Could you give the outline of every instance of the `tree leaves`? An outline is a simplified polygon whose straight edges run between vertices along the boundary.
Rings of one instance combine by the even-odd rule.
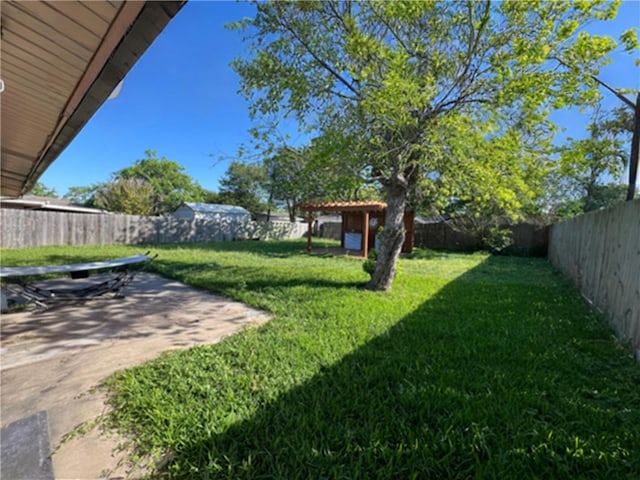
[[[154,203],[152,211],[154,215],[173,212],[182,202],[189,201],[196,202],[204,200],[205,194],[204,189],[186,173],[184,167],[176,162],[163,157],[158,159],[155,151],[149,149],[145,151],[146,157],[138,160],[131,166],[114,173],[115,180],[126,179],[137,179],[151,186],[154,197]]]
[[[98,207],[113,212],[117,212],[132,215],[152,215],[154,212],[154,190],[151,184],[139,178],[120,178],[105,184],[101,190],[96,194],[94,203]]]
[[[418,188],[427,188],[425,197],[438,204],[446,203],[441,194],[438,201],[433,194],[442,191],[462,201],[466,210],[479,213],[487,209],[514,218],[535,198],[541,175],[547,171],[540,147],[549,145],[553,130],[547,127],[547,117],[554,108],[591,103],[597,98],[597,87],[592,78],[607,61],[607,55],[617,45],[612,38],[577,32],[577,28],[597,19],[614,18],[617,2],[550,2],[511,0],[499,1],[342,2],[338,1],[298,2],[258,2],[256,18],[242,26],[250,33],[251,55],[237,60],[233,64],[242,79],[242,91],[250,102],[253,116],[294,114],[302,126],[328,141],[341,137],[330,134],[338,123],[360,156],[360,168],[354,171],[368,171],[385,188],[389,206],[386,238],[397,238],[403,227],[397,209],[404,209],[409,196],[421,197]],[[394,255],[386,255],[383,248],[380,258],[394,260]]]
[[[566,146],[561,149],[558,164],[558,174],[562,179],[567,198],[583,198],[582,206],[585,210],[597,208],[592,205],[606,206],[608,201],[619,197],[608,193],[613,190],[604,188],[603,183],[618,182],[628,161],[628,144],[633,126],[633,113],[627,107],[622,107],[609,111],[604,111],[598,106],[594,111],[592,121],[589,126],[590,137],[577,140],[570,138]]]

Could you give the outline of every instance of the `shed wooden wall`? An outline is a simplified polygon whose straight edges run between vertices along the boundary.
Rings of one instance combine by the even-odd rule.
[[[341,237],[342,245],[344,248],[344,237],[345,233],[362,233],[363,229],[363,212],[345,212],[342,216],[342,232]],[[405,237],[405,241],[402,248],[402,253],[411,253],[414,245],[414,212],[408,211],[404,214]],[[369,232],[368,239],[369,249],[375,248],[376,235],[380,227],[385,225],[385,211],[374,211],[369,213],[370,220],[375,218],[378,224],[374,227],[369,226]]]

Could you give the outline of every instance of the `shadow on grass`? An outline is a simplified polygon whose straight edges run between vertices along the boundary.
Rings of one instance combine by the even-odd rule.
[[[292,272],[287,277],[283,276],[275,278],[271,275],[263,276],[258,268],[221,265],[216,262],[209,261],[198,264],[187,262],[166,262],[158,261],[152,268],[156,273],[182,282],[198,288],[203,288],[215,293],[226,294],[231,290],[237,289],[241,280],[243,289],[254,291],[261,291],[265,289],[307,286],[317,288],[362,288],[366,285],[366,281],[353,281],[349,282],[334,280],[318,277],[311,277],[302,270],[298,276]]]
[[[286,258],[298,255],[306,254],[305,245],[305,241],[297,239],[295,240],[269,241],[228,241],[222,242],[200,243],[163,244],[157,246],[165,250],[177,249],[184,250],[203,250],[217,252],[229,252],[250,253],[256,255],[273,258]]]
[[[492,281],[486,271],[498,276],[505,263],[491,259],[450,283],[383,334],[329,367],[318,367],[318,374],[258,409],[249,420],[243,420],[217,435],[214,425],[192,433],[189,441],[175,447],[165,473],[178,478],[279,478],[283,479],[332,478],[352,479],[449,478],[636,478],[640,468],[640,398],[637,391],[640,375],[631,357],[621,350],[608,329],[564,283],[551,281],[537,285]]]

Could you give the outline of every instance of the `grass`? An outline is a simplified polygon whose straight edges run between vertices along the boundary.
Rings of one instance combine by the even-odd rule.
[[[218,344],[165,354],[145,365],[117,373],[106,382],[113,408],[108,425],[133,437],[138,453],[169,459],[155,474],[176,478],[284,479],[561,478],[639,479],[640,475],[640,369],[625,346],[616,340],[608,326],[544,260],[421,252],[402,262],[392,293],[372,293],[362,288],[367,279],[359,259],[307,256],[302,242],[288,242],[244,242],[152,247],[160,256],[153,267],[163,275],[235,298],[274,313],[274,319],[263,327],[248,329]],[[2,251],[3,265],[86,261],[137,253],[141,247],[59,248]]]

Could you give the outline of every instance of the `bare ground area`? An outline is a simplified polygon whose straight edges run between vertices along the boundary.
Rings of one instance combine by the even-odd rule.
[[[50,446],[53,451],[53,469],[56,479],[125,478],[130,473],[125,451],[118,449],[123,440],[93,428],[88,434],[66,437],[78,427],[99,417],[105,411],[104,394],[94,392],[92,388],[115,371],[145,362],[170,349],[186,349],[199,344],[214,343],[246,326],[260,324],[270,320],[267,314],[244,305],[152,274],[142,273],[125,289],[125,298],[101,298],[82,303],[57,307],[40,313],[24,312],[1,315],[1,410],[3,427],[44,410],[47,414]]]

